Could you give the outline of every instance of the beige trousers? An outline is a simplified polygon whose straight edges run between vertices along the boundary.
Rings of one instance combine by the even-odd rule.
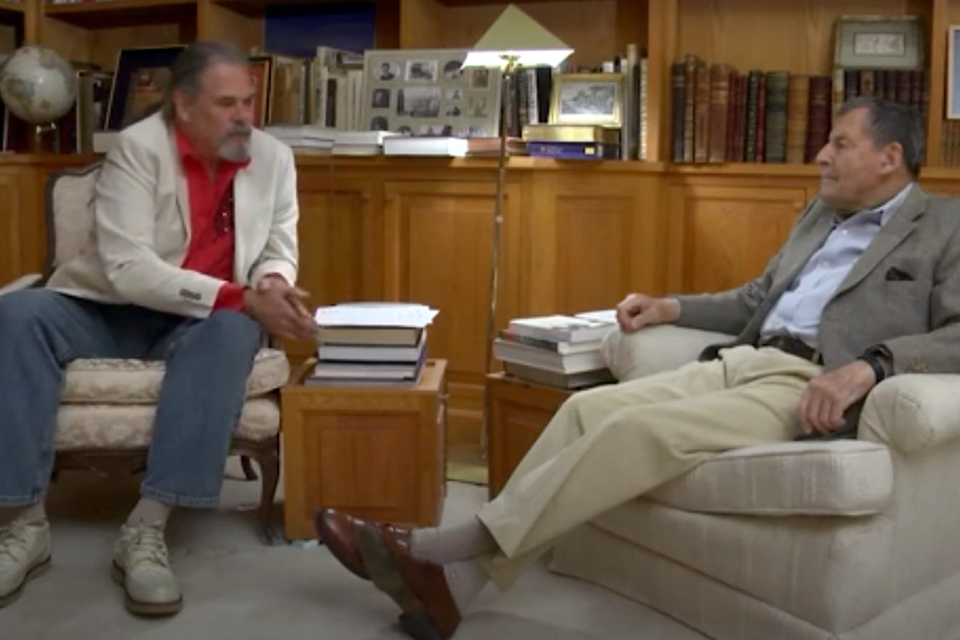
[[[497,497],[481,509],[477,516],[498,542],[499,551],[479,559],[493,582],[506,589],[562,534],[685,473],[712,456],[735,448],[791,440],[800,432],[797,405],[808,381],[822,372],[821,367],[775,349],[743,346],[722,351],[719,360],[692,363],[669,372],[573,394],[560,408]]]

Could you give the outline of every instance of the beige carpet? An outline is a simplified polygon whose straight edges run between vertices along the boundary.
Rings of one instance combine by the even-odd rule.
[[[486,486],[488,482],[488,475],[487,460],[481,447],[477,444],[461,444],[449,447],[447,455],[447,480],[482,486]]]
[[[109,565],[117,528],[137,498],[137,483],[108,483],[92,476],[64,473],[49,502],[54,534],[53,566],[50,572],[30,585],[18,603],[0,611],[0,640],[404,640],[396,620],[397,610],[390,600],[340,567],[324,547],[285,545],[267,548],[258,541],[250,511],[259,489],[256,482],[229,481],[225,484],[223,506],[219,511],[178,511],[170,524],[168,537],[173,565],[184,591],[185,609],[175,618],[143,621],[128,614],[122,606],[122,593],[109,579]],[[703,640],[702,636],[663,615],[593,585],[552,574],[542,564],[533,568],[512,590],[502,595],[488,586],[469,613],[454,640]],[[487,491],[483,488],[451,482],[444,512],[444,520],[465,518],[483,504]]]

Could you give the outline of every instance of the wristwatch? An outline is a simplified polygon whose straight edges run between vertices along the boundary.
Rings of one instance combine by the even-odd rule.
[[[887,348],[881,345],[878,345],[870,348],[858,358],[868,364],[872,369],[875,375],[877,385],[892,373],[892,355]]]

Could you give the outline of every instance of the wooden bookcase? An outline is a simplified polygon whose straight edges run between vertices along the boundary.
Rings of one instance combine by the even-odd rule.
[[[741,69],[786,70],[794,73],[829,74],[832,70],[834,23],[840,15],[922,15],[926,26],[927,61],[931,79],[929,116],[927,126],[927,165],[938,166],[947,68],[947,27],[960,21],[960,0],[793,0],[784,3],[767,0],[515,0],[517,4],[573,48],[576,63],[594,65],[625,51],[628,43],[637,43],[649,56],[648,102],[649,162],[669,162],[670,63],[688,53],[710,62],[727,62]],[[322,2],[251,0],[111,0],[53,5],[44,0],[0,1],[0,24],[15,24],[24,43],[48,45],[72,59],[90,61],[111,69],[121,48],[189,42],[197,38],[230,40],[245,48],[262,48],[263,14],[267,5],[326,4]],[[471,46],[507,5],[499,0],[376,0],[376,47],[381,48],[463,48]]]

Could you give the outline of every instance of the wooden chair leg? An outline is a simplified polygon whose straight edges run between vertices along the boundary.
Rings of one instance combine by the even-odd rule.
[[[268,453],[264,453],[257,456],[257,461],[262,475],[261,498],[258,512],[264,543],[271,546],[283,543],[283,533],[274,525],[274,503],[279,482],[280,472],[280,457],[278,448]]]
[[[256,480],[258,476],[255,469],[253,467],[250,457],[243,454],[240,459],[243,472],[246,480],[251,481]]]

